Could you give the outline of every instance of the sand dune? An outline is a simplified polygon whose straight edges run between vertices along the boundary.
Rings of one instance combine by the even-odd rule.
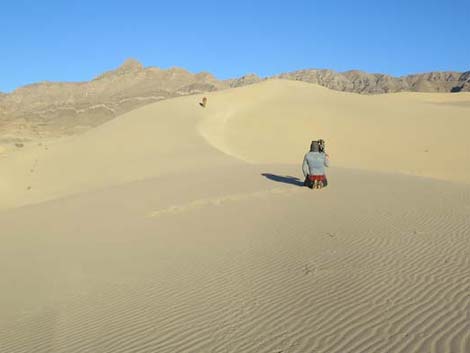
[[[238,163],[225,157],[217,149],[242,160],[258,163],[300,163],[310,139],[321,137],[326,139],[333,164],[342,167],[397,172],[462,182],[470,183],[470,139],[466,136],[470,125],[470,94],[438,94],[408,93],[374,96],[364,96],[334,91],[306,83],[282,80],[270,80],[259,84],[211,94],[208,108],[202,109],[197,103],[197,96],[183,97],[149,105],[126,114],[82,135],[70,137],[57,141],[29,147],[0,159],[1,168],[0,189],[3,195],[0,208],[43,201],[67,195],[170,173],[176,173],[221,163]],[[204,142],[202,136],[216,149],[212,149]]]
[[[467,352],[469,339],[468,321],[469,237],[468,209],[470,190],[429,180],[335,170],[330,174],[335,188],[313,194],[295,186],[275,183],[259,175],[267,170],[287,175],[297,171],[290,166],[271,165],[241,168],[221,186],[218,182],[224,173],[198,174],[178,191],[168,189],[176,186],[164,177],[2,213],[0,219],[3,231],[1,265],[9,270],[2,277],[2,308],[0,346],[1,352],[79,352],[89,350],[100,352],[186,352],[190,351],[237,352],[307,351],[334,352]],[[351,189],[350,184],[364,187]]]
[[[199,97],[183,97],[149,105],[122,116],[84,134],[5,154],[0,160],[0,268],[4,269],[0,278],[0,353],[138,352],[267,352],[299,353],[420,352],[465,353],[470,352],[470,188],[464,129],[468,129],[468,95],[447,96],[408,94],[369,97],[340,93],[296,82],[270,81],[261,84],[210,94],[206,110],[197,105]],[[325,137],[335,165],[329,172],[330,186],[318,192],[302,188],[299,163],[311,137]],[[443,152],[437,140],[450,135]],[[400,172],[424,175],[431,178],[407,175]],[[393,149],[388,142],[399,140]]]
[[[0,160],[2,171],[0,182],[0,192],[4,195],[0,203],[0,208],[34,203],[68,195],[167,174],[183,174],[193,170],[226,163],[241,163],[234,160],[227,161],[223,153],[210,148],[198,134],[195,127],[202,114],[202,108],[198,105],[195,97],[184,97],[143,107],[81,135],[74,136],[51,142],[25,148]]]
[[[330,155],[334,164],[343,167],[368,169],[393,172],[397,172],[470,183],[470,140],[467,135],[470,127],[470,94],[446,94],[402,93],[374,96],[363,96],[329,90],[318,86],[292,81],[274,80],[246,87],[239,91],[233,90],[210,96],[212,113],[201,124],[201,132],[216,147],[230,154],[248,161],[261,162],[299,163],[311,138],[324,138],[327,142]]]

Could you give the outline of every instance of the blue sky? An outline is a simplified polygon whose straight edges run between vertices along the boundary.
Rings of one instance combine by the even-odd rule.
[[[170,67],[179,66],[194,72],[208,71],[220,78],[229,78],[253,72],[263,76],[306,68],[329,68],[340,71],[354,69],[400,75],[418,72],[451,70],[460,71],[470,70],[470,19],[470,0],[397,0],[393,1],[367,0],[315,0],[267,1],[263,0],[201,1],[84,0],[52,1],[15,0],[1,2],[0,7],[0,91],[8,92],[19,86],[43,80],[56,81],[79,81],[88,80],[105,71],[117,67],[128,57],[136,58],[146,66]]]

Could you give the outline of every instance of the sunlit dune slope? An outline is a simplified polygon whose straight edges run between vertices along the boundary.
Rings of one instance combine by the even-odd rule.
[[[470,140],[468,136],[470,129],[470,94],[401,93],[369,96],[334,91],[318,86],[294,81],[270,80],[256,85],[220,92],[211,96],[208,107],[209,113],[200,126],[201,133],[216,147],[230,154],[251,162],[275,162],[300,163],[311,139],[322,138],[326,140],[328,152],[334,165],[355,168],[406,173],[455,181],[470,182]]]

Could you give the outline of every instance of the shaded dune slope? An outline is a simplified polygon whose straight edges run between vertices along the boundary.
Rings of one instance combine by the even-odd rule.
[[[195,127],[200,118],[202,111],[195,97],[184,97],[174,100],[169,100],[143,107],[115,119],[83,134],[65,138],[49,143],[28,147],[18,152],[14,152],[0,160],[2,171],[0,178],[0,191],[3,195],[0,206],[7,207],[28,204],[125,183],[167,174],[178,174],[182,177],[196,170],[228,163],[240,163],[211,148],[198,134]]]

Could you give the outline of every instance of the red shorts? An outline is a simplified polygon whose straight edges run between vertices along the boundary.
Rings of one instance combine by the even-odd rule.
[[[326,176],[324,175],[310,175],[309,174],[308,179],[313,182],[316,181],[324,181],[322,182],[326,181]]]

